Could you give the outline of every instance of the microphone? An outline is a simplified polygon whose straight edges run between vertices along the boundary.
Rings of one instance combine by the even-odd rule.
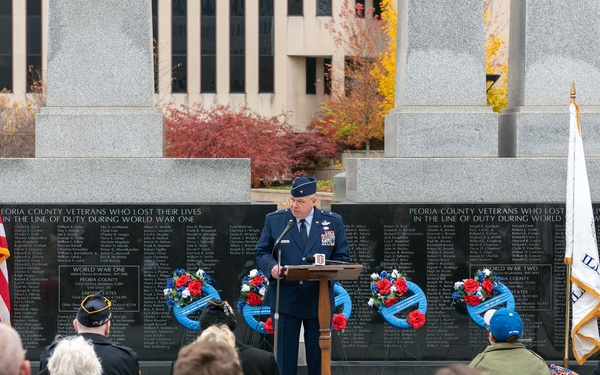
[[[349,262],[334,260],[325,260],[325,263],[334,264],[349,264]],[[314,264],[315,262],[315,257],[313,256],[306,256],[308,257],[303,257],[302,260],[308,262],[306,263],[310,263]]]
[[[280,236],[279,236],[275,242],[274,247],[275,248],[281,241],[284,236],[290,231],[294,224],[294,220],[292,219],[290,219],[287,224]]]

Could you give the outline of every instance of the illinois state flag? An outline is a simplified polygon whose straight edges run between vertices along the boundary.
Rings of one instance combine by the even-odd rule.
[[[565,224],[566,240],[565,263],[571,264],[571,286],[572,322],[571,331],[572,347],[574,355],[578,363],[582,364],[600,348],[600,340],[597,320],[600,316],[600,285],[599,260],[594,218],[582,140],[579,123],[579,109],[576,103],[572,101],[570,105],[570,130],[568,160],[566,207],[566,220]]]
[[[10,325],[10,294],[8,280],[8,273],[6,260],[10,255],[1,215],[0,217],[0,323],[6,324]]]

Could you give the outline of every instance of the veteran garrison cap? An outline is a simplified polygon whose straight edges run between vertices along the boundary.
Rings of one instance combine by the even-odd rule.
[[[213,325],[223,324],[228,326],[231,331],[235,330],[237,324],[234,315],[233,310],[227,301],[223,301],[213,298],[208,301],[206,306],[202,310],[199,320],[202,330],[204,330]]]
[[[293,182],[290,194],[294,197],[302,197],[312,195],[316,193],[316,181],[314,177],[307,177],[304,176],[296,178]]]
[[[111,317],[111,313],[110,309],[112,305],[111,301],[104,297],[104,289],[95,294],[86,296],[82,301],[76,317],[79,323],[87,327],[98,327],[107,323]]]

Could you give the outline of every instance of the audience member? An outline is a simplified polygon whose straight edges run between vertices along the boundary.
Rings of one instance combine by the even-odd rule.
[[[235,344],[242,367],[245,375],[279,375],[277,364],[273,354],[267,351],[252,347],[242,343],[237,339]],[[226,301],[211,299],[204,308],[199,319],[202,329],[205,330],[214,325],[224,324],[233,332],[235,331],[237,324],[233,310]]]
[[[212,342],[209,344],[196,341],[185,346],[180,350],[176,361],[173,368],[173,375],[244,375],[235,349],[225,342]]]
[[[209,346],[213,343],[221,342],[226,344],[235,350],[235,336],[231,330],[225,325],[213,325],[202,331],[201,335],[195,340],[195,342],[208,344]]]
[[[532,375],[549,375],[549,368],[543,359],[518,341],[521,337],[523,332],[523,324],[521,318],[517,312],[507,308],[501,308],[494,313],[491,317],[489,325],[489,332],[488,336],[490,344],[484,351],[475,357],[469,366],[479,371],[484,375],[497,375],[509,373],[520,373]]]
[[[84,339],[82,336],[71,336],[60,340],[54,349],[52,354],[48,361],[47,368],[51,375],[102,375],[102,367],[94,349],[92,342]]]
[[[95,351],[102,364],[103,375],[140,375],[139,366],[137,354],[131,349],[125,346],[119,345],[108,338],[111,326],[111,302],[103,294],[103,290],[95,294],[87,296],[82,302],[73,323],[74,328],[76,333],[85,339],[91,341]],[[48,375],[47,365],[48,360],[59,341],[56,340],[44,349],[40,357],[40,375]]]
[[[16,330],[4,324],[0,324],[0,375],[30,375],[31,371],[30,362],[25,359],[25,351],[20,337]]]
[[[474,369],[467,366],[467,365],[461,363],[457,363],[440,369],[434,375],[481,375],[481,373]]]

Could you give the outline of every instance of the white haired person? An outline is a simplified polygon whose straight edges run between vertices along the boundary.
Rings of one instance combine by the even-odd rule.
[[[111,308],[112,304],[110,300],[104,296],[104,292],[100,291],[83,299],[73,323],[76,334],[92,342],[95,351],[101,362],[103,375],[140,375],[139,366],[137,354],[131,349],[125,346],[119,345],[108,338],[111,326]],[[40,370],[39,375],[48,375],[47,366],[48,360],[57,344],[57,339],[44,349],[40,357]]]
[[[81,336],[77,335],[64,338],[58,342],[48,362],[47,367],[50,375],[102,375],[102,367],[99,359],[96,354],[92,343]]]
[[[0,324],[0,365],[0,375],[30,375],[31,371],[30,362],[25,359],[25,351],[20,337],[16,330],[4,324]]]

